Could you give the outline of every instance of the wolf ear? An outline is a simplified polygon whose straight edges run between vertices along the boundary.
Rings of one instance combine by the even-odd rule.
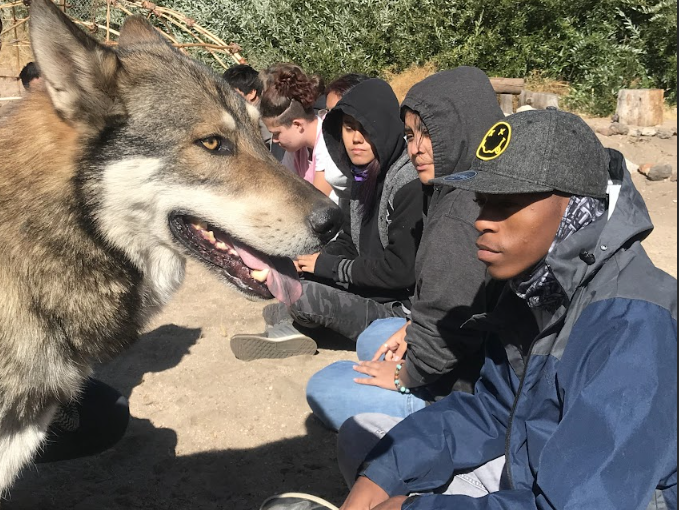
[[[31,4],[30,31],[32,48],[52,102],[57,111],[67,120],[77,123],[84,123],[96,128],[102,128],[108,118],[124,114],[124,109],[117,100],[117,73],[121,65],[115,52],[98,43],[83,32],[62,13],[51,0],[33,0]]]
[[[141,15],[135,15],[127,18],[124,23],[118,40],[120,49],[124,49],[139,45],[154,44],[161,44],[169,47],[167,42],[146,18]]]

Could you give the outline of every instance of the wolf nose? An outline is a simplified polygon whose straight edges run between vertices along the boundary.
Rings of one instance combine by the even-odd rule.
[[[327,204],[316,205],[309,217],[309,222],[313,231],[317,234],[322,243],[329,243],[337,234],[342,226],[343,218],[343,214],[340,208],[335,205],[328,206]]]

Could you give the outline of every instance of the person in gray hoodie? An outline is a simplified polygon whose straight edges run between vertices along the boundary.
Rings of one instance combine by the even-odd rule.
[[[375,320],[394,317],[407,317],[410,312],[410,298],[414,293],[416,255],[422,232],[424,202],[421,182],[408,156],[398,99],[388,83],[379,79],[369,79],[353,87],[327,116],[323,124],[323,134],[329,154],[337,166],[352,181],[349,221],[339,236],[319,253],[298,258],[296,262],[303,275],[301,297],[288,306],[281,304],[271,305],[263,311],[268,327],[264,334],[235,335],[230,345],[238,359],[278,358],[315,353],[317,346],[300,328],[323,327],[354,341]]]
[[[478,234],[473,226],[479,210],[472,193],[448,187],[425,185],[425,194],[428,204],[425,215],[425,227],[415,266],[416,283],[411,319],[392,318],[376,321],[359,337],[356,350],[361,364],[349,361],[335,363],[314,375],[307,386],[307,400],[315,415],[330,429],[338,430],[345,420],[359,413],[376,412],[402,418],[457,390],[471,392],[478,377],[483,358],[481,333],[459,329],[472,315],[485,312],[487,297],[485,266],[478,260],[474,243]],[[469,66],[436,74],[413,87],[403,102],[401,113],[405,122],[409,155],[423,183],[428,184],[434,179],[469,170],[477,147],[488,130],[504,117],[489,79],[481,70]]]

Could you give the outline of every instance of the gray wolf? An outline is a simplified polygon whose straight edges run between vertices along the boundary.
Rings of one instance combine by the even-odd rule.
[[[0,119],[0,400],[0,494],[6,491],[37,450],[58,405],[76,399],[93,362],[115,355],[133,343],[151,316],[168,301],[183,280],[186,256],[195,257],[226,282],[252,298],[295,299],[301,288],[290,258],[317,251],[338,232],[342,214],[329,200],[279,165],[266,151],[257,128],[258,113],[212,72],[169,46],[143,18],[130,18],[123,27],[117,51],[97,43],[69,21],[49,0],[33,0],[31,10],[31,43],[45,82]]]

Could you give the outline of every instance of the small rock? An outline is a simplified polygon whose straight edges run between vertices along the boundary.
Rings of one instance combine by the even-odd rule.
[[[669,139],[673,138],[674,134],[672,130],[668,129],[658,129],[657,133],[657,137],[661,139]]]
[[[653,164],[649,163],[645,163],[647,164],[643,164],[638,168],[638,172],[643,175],[648,176],[653,166]]]
[[[605,127],[601,128],[597,128],[596,132],[599,134],[603,136],[609,137],[614,135],[614,134],[613,130],[609,127]]]
[[[645,137],[655,137],[658,133],[657,129],[653,128],[643,128],[641,131],[641,135]]]
[[[518,108],[516,113],[519,113],[527,111],[531,111],[535,110],[535,108],[529,105],[525,105]]]
[[[629,133],[630,129],[627,125],[619,122],[615,122],[611,124],[610,129],[614,134],[619,135],[626,135]]]
[[[670,179],[671,182],[677,182],[677,173],[675,170],[672,175]]]
[[[665,164],[663,165],[658,165],[653,167],[648,174],[647,177],[650,181],[662,181],[672,177],[673,169],[672,165]]]
[[[642,136],[641,134],[641,130],[637,129],[630,129],[628,136],[636,138],[638,138]]]

